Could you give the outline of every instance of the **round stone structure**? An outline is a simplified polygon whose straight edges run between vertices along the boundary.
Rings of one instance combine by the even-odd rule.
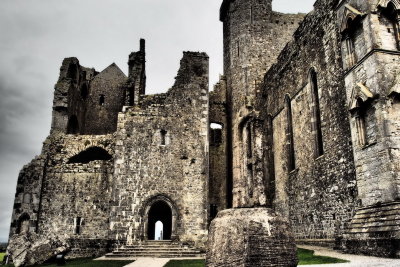
[[[232,266],[243,267],[258,266],[291,267],[297,266],[298,260],[297,261],[296,247],[292,233],[288,222],[268,208],[239,208],[237,209],[230,209],[219,212],[216,218],[212,221],[209,232],[208,248],[206,262],[206,267],[223,267]]]

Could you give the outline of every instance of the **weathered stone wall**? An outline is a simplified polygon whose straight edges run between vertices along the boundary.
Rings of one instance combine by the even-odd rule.
[[[382,256],[399,257],[400,232],[398,228],[399,220],[398,200],[400,199],[399,182],[399,116],[399,106],[400,58],[398,33],[398,1],[365,1],[347,0],[339,5],[337,14],[338,24],[341,28],[343,37],[341,42],[343,58],[353,54],[353,60],[346,60],[343,65],[345,69],[344,77],[346,89],[347,107],[351,125],[351,130],[359,196],[362,206],[356,213],[347,232],[344,237],[342,247],[352,252],[373,254]],[[345,45],[349,42],[354,45],[349,47]],[[352,31],[357,33],[352,36]]]
[[[126,81],[127,77],[125,75],[118,67],[118,66],[114,63],[94,77],[89,86],[89,94],[85,103],[86,109],[86,115],[85,117],[83,134],[103,134],[112,133],[117,130],[117,126],[118,112],[122,111],[122,107],[124,103],[125,93],[123,89],[123,85]]]
[[[125,89],[127,78],[123,72],[114,63],[98,74],[95,70],[80,66],[78,59],[74,58],[65,58],[61,67],[59,79],[55,87],[53,107],[52,132],[59,132],[71,134],[105,134],[115,132],[117,125],[117,114],[120,112],[125,101]]]
[[[307,15],[295,33],[292,41],[288,43],[279,56],[277,61],[265,75],[257,107],[263,120],[272,119],[272,133],[268,133],[271,129],[265,128],[265,142],[274,144],[266,154],[271,154],[274,160],[266,165],[273,164],[274,172],[265,178],[275,181],[275,195],[274,206],[276,211],[290,219],[296,238],[312,240],[320,239],[329,241],[335,239],[351,218],[357,205],[357,191],[351,143],[350,126],[347,116],[346,103],[346,95],[343,77],[342,62],[340,51],[340,35],[336,24],[335,7],[336,1],[317,1],[312,12]],[[313,83],[311,77],[311,70],[315,71],[319,104],[323,152],[321,156],[315,156],[315,130],[313,126],[316,119],[313,113],[316,104],[313,99]],[[290,99],[293,141],[289,139],[288,132],[289,120],[288,107],[285,103],[285,96]],[[287,146],[293,142],[294,151],[294,165],[292,170],[290,164],[290,151]]]
[[[229,110],[229,126],[232,130],[228,137],[230,148],[229,164],[234,166],[228,166],[229,172],[228,177],[233,180],[233,207],[247,207],[267,204],[256,194],[251,195],[247,180],[248,176],[242,169],[243,165],[241,139],[240,141],[239,125],[242,121],[254,108],[254,99],[257,85],[261,82],[264,74],[274,62],[279,52],[290,39],[299,22],[303,19],[303,14],[293,15],[277,13],[272,11],[271,0],[248,1],[244,0],[225,0],[222,5],[220,18],[223,23],[224,33],[224,72],[226,76],[228,93],[227,99]],[[252,190],[262,192],[264,188]],[[253,168],[252,173],[258,172]]]
[[[17,183],[17,186],[14,203],[9,236],[29,231],[30,232],[34,232],[37,230],[38,216],[40,204],[42,182],[45,169],[46,159],[45,155],[35,158],[32,162],[25,166],[20,172]]]
[[[398,154],[399,124],[394,118],[398,117],[399,111],[397,96],[398,78],[400,74],[400,53],[397,46],[394,31],[389,29],[390,25],[386,20],[384,10],[385,6],[377,6],[378,1],[370,1],[366,3],[362,1],[345,1],[362,13],[357,24],[353,26],[360,33],[354,37],[356,61],[353,65],[343,65],[346,69],[345,78],[348,109],[352,111],[350,118],[351,124],[358,183],[360,196],[363,206],[373,205],[398,200],[400,196],[398,175],[399,171],[398,164],[394,163],[398,161]],[[361,111],[365,126],[365,143],[360,143],[359,134],[362,129],[357,127],[357,120]],[[337,14],[338,20],[349,17],[347,7],[342,4]],[[365,88],[370,92],[371,96],[361,91]],[[344,40],[341,46],[346,46]],[[343,49],[343,54],[349,52]],[[356,105],[357,100],[360,106]]]
[[[50,159],[46,167],[46,171],[43,180],[41,205],[39,217],[38,234],[43,235],[50,233],[66,237],[76,244],[69,256],[87,256],[98,255],[105,252],[106,247],[109,237],[109,209],[111,198],[111,191],[113,168],[113,161],[112,157],[108,160],[95,160],[88,158],[81,162],[77,161],[70,162],[71,158],[93,147],[102,149],[112,156],[114,148],[113,135],[97,136],[77,135],[66,135],[62,136],[52,136],[48,139],[49,143],[46,152]]]
[[[150,207],[156,200],[161,200],[167,203],[172,209],[172,239],[190,243],[202,246],[206,240],[208,219],[208,157],[209,151],[208,136],[208,57],[203,53],[197,53],[185,52],[181,62],[181,66],[176,79],[175,85],[165,94],[143,96],[140,106],[129,107],[119,116],[115,155],[115,166],[113,194],[114,203],[111,214],[111,227],[113,238],[130,243],[148,239],[147,231],[148,215]]]
[[[271,209],[263,208],[240,208],[225,210],[219,213],[217,217],[211,223],[210,229],[206,262],[206,266],[211,267],[217,267],[237,266],[241,267],[250,266],[281,267],[292,267],[297,266],[297,250],[292,232],[288,222],[281,217],[277,216]]]
[[[228,208],[228,202],[230,202],[232,185],[228,184],[227,173],[227,146],[228,148],[227,139],[227,118],[226,87],[226,81],[225,77],[221,77],[219,83],[214,86],[214,90],[209,95],[209,124],[215,123],[222,126],[222,130],[209,128],[210,143],[209,166],[210,177],[209,178],[209,195],[210,215],[210,219],[213,219],[217,212]]]

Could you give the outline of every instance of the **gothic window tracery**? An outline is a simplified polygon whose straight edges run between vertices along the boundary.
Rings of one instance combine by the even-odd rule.
[[[357,52],[357,43],[360,42],[363,30],[362,19],[365,15],[365,14],[348,4],[345,5],[346,8],[343,16],[341,28],[342,40],[342,46],[344,61],[345,68],[348,69],[354,66],[357,62],[359,60]]]
[[[375,137],[376,131],[375,127],[376,123],[374,114],[375,110],[373,106],[373,100],[379,96],[370,91],[371,90],[362,83],[357,83],[352,93],[351,98],[349,105],[349,110],[353,117],[355,121],[355,130],[357,141],[358,146],[362,148],[371,144],[375,143]]]

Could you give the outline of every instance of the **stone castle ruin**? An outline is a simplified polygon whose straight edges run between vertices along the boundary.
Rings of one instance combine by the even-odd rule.
[[[127,77],[114,63],[101,72],[81,66],[76,58],[68,58],[63,61],[55,88],[51,131],[43,146],[42,153],[22,169],[18,179],[10,233],[11,240],[28,235],[62,237],[68,245],[72,257],[102,255],[115,249],[143,245],[157,238],[155,223],[162,222],[162,238],[192,254],[204,252],[208,246],[207,266],[295,266],[294,242],[335,247],[349,252],[400,258],[400,0],[317,0],[310,14],[283,14],[272,11],[272,0],[223,0],[220,12],[224,33],[224,74],[212,92],[208,92],[208,56],[204,53],[184,52],[175,83],[166,93],[146,96],[145,42],[141,39],[139,51],[130,54],[128,62],[129,73]],[[272,264],[266,255],[284,254],[287,261]],[[243,251],[243,239],[247,249]]]

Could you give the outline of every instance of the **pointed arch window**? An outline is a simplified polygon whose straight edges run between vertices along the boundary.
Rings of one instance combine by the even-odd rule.
[[[341,27],[342,41],[342,45],[343,53],[345,68],[348,69],[355,65],[358,61],[356,45],[359,41],[360,43],[359,37],[362,36],[363,27],[362,22],[362,18],[365,17],[365,14],[348,4],[345,4],[345,13],[343,18]]]
[[[292,113],[291,100],[288,94],[285,98],[286,122],[287,120],[286,131],[286,144],[287,156],[288,172],[293,171],[296,167],[295,159],[294,140],[293,130]]]
[[[388,33],[392,39],[396,49],[400,51],[400,13],[398,9],[395,4],[391,1],[389,1],[386,5],[386,7],[381,7],[381,11],[380,22],[382,24],[386,27],[387,31],[387,35]]]
[[[370,145],[376,142],[374,137],[375,129],[371,130],[376,124],[374,113],[373,102],[378,96],[362,83],[357,83],[351,94],[351,99],[349,105],[349,110],[353,117],[355,121],[355,134],[356,132],[358,146],[363,147]]]
[[[309,75],[309,82],[311,89],[311,105],[312,113],[311,124],[311,128],[314,142],[314,159],[324,154],[323,143],[322,131],[321,126],[321,116],[319,99],[317,74],[314,69],[311,69]]]
[[[347,29],[345,33],[344,34],[344,39],[346,51],[345,61],[346,61],[348,67],[350,67],[354,65],[357,61],[357,57],[355,49],[356,35],[356,27],[355,27],[353,19],[349,18],[348,17],[347,24]]]

